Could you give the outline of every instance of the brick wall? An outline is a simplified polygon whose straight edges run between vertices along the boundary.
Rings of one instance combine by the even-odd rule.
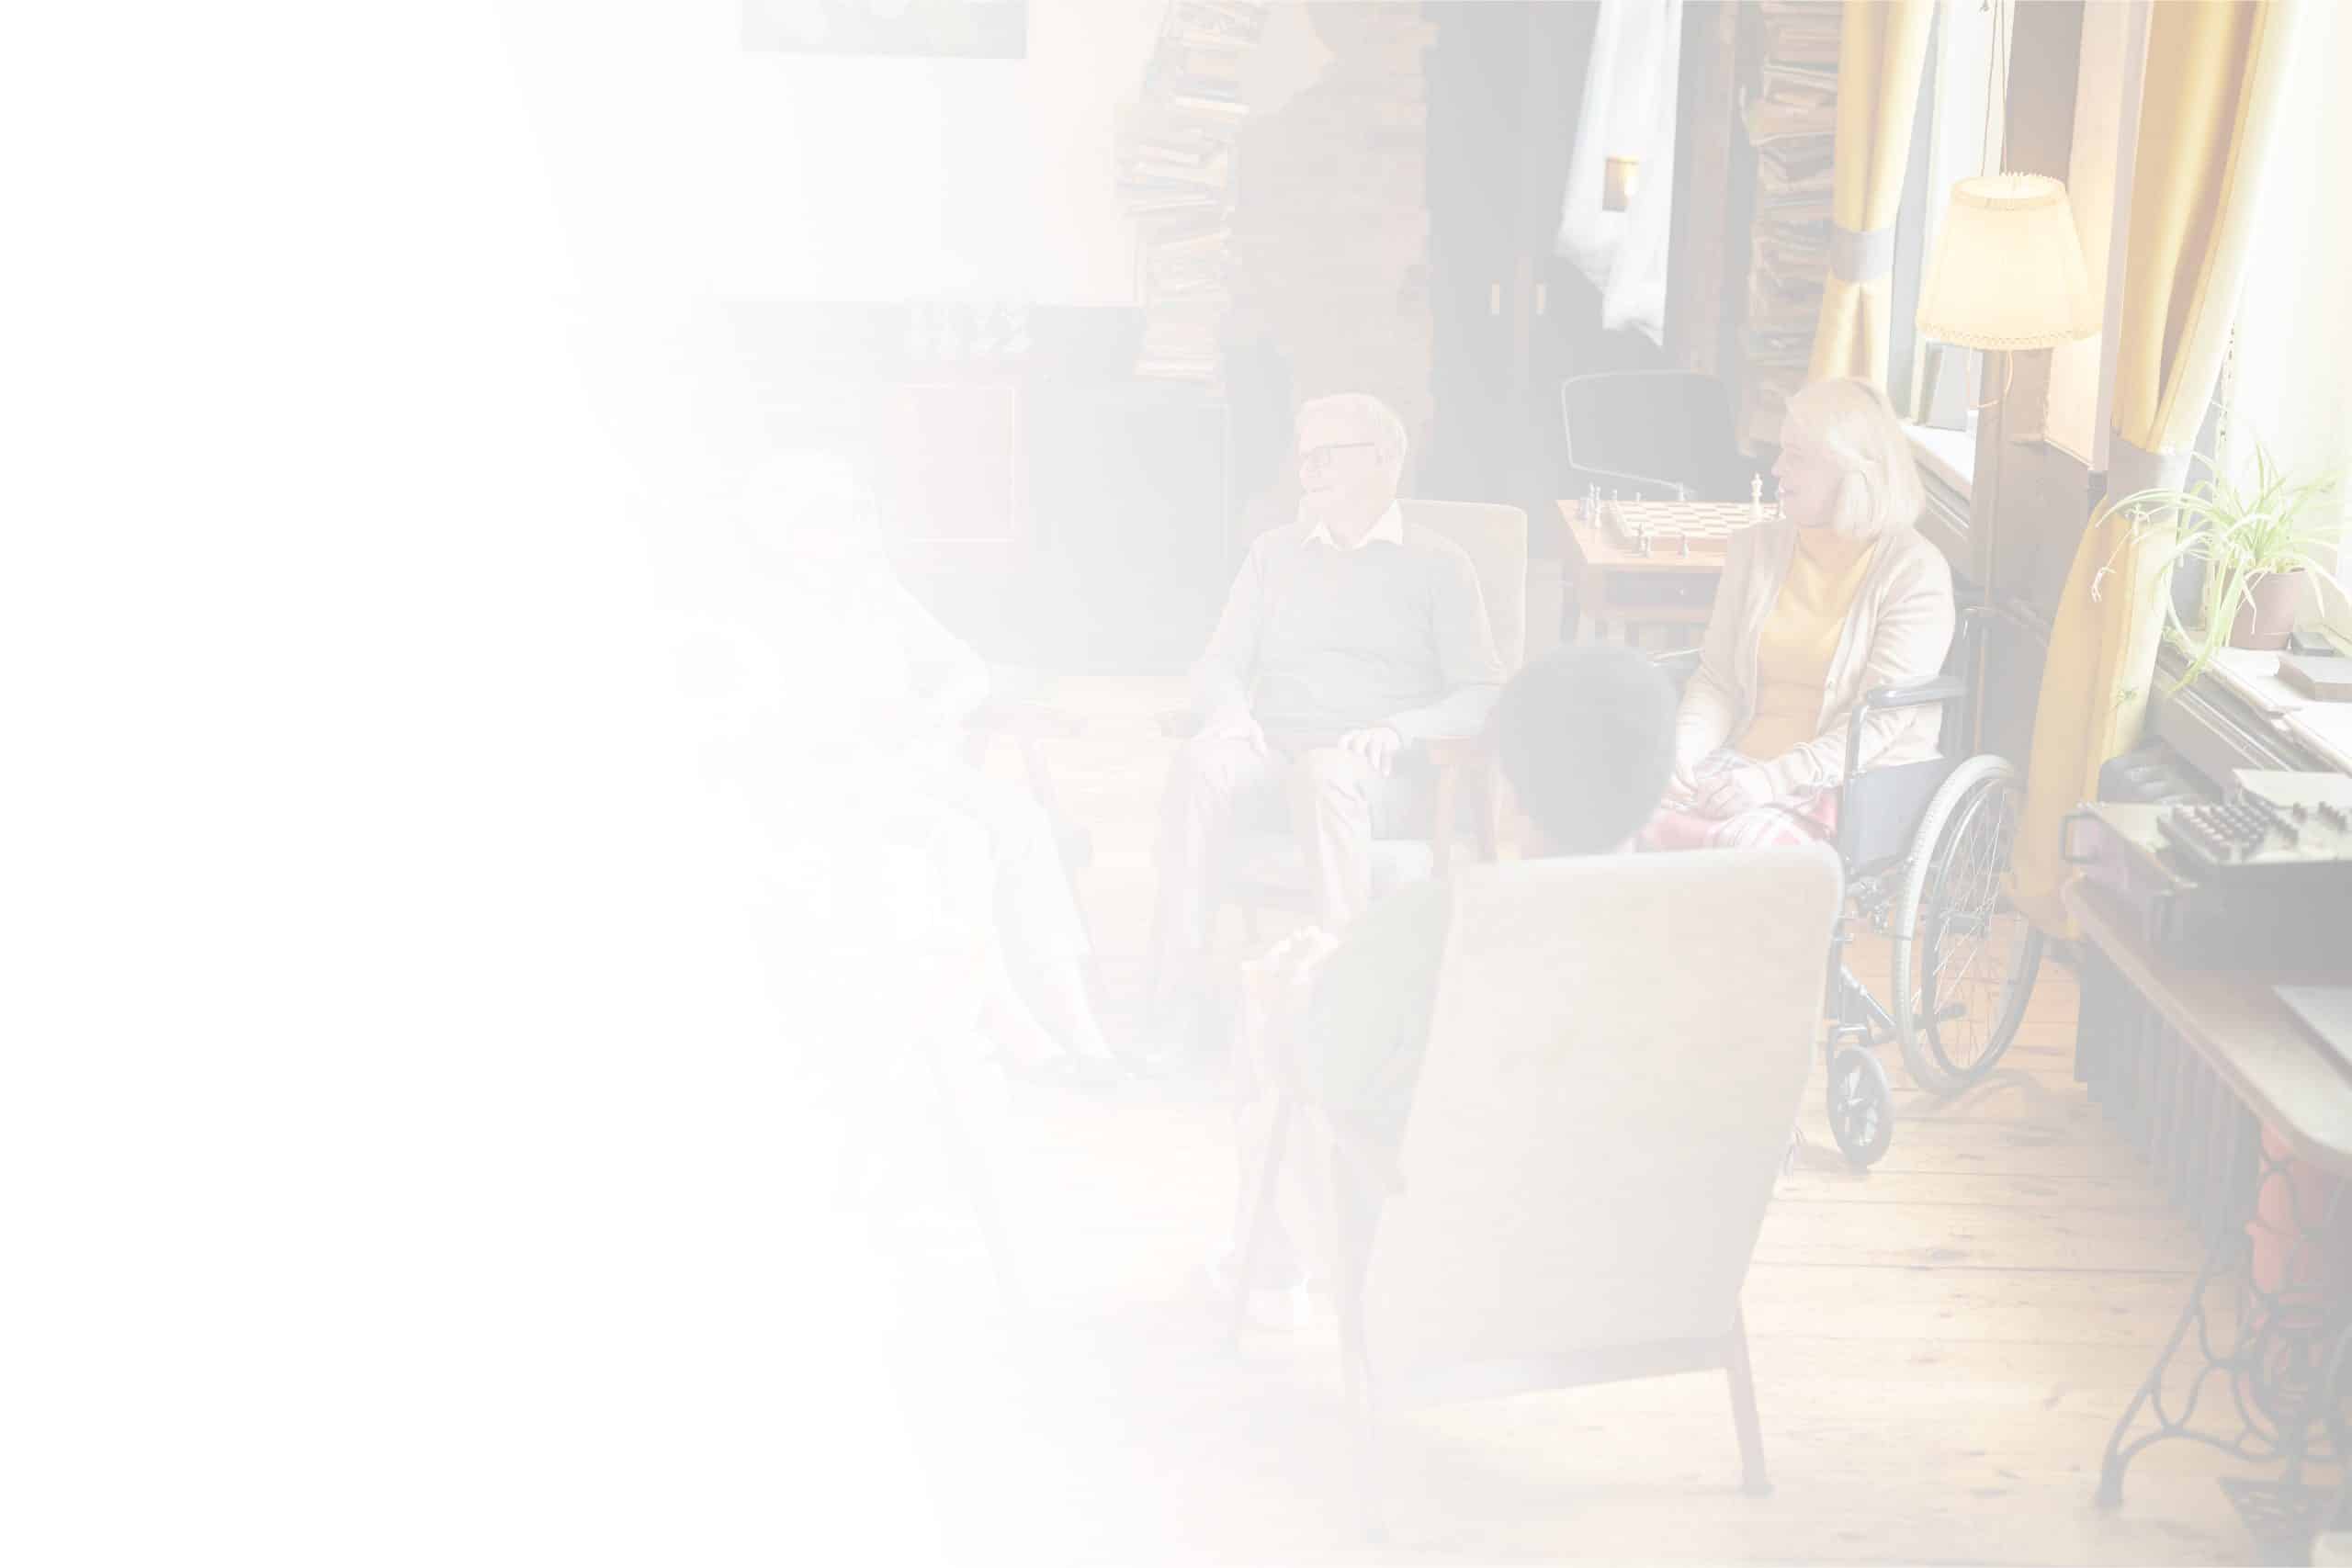
[[[1306,398],[1336,391],[1372,391],[1398,410],[1418,446],[1425,446],[1432,412],[1424,58],[1434,36],[1419,5],[1287,2],[1276,9],[1302,10],[1332,59],[1318,79],[1268,113],[1252,115],[1237,145],[1233,338],[1258,350],[1227,357],[1244,488],[1265,482],[1245,500],[1245,535],[1288,519],[1295,493],[1286,465],[1252,454],[1289,444],[1285,409]]]

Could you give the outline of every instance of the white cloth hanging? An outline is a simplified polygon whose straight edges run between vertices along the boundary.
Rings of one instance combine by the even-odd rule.
[[[1555,248],[1601,290],[1604,330],[1632,329],[1661,344],[1670,231],[1682,0],[1600,0],[1581,112],[1570,154],[1568,180]],[[1611,155],[1639,158],[1638,180],[1627,211],[1612,213],[1602,209],[1604,163]]]

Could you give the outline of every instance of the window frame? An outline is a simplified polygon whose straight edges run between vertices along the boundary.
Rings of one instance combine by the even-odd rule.
[[[1922,395],[1917,380],[1921,346],[1917,331],[1916,318],[1927,257],[1928,189],[1931,170],[1939,71],[1931,69],[1923,72],[1895,226],[1887,385],[1901,391],[1900,411],[1909,423],[1917,420]],[[1945,34],[1943,6],[1938,5],[1932,16],[1927,59],[1938,62]]]

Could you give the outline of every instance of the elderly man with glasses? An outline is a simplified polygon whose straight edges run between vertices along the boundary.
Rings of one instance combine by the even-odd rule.
[[[1374,836],[1426,831],[1433,782],[1420,742],[1478,733],[1504,681],[1473,563],[1451,540],[1406,522],[1396,501],[1408,446],[1398,416],[1372,396],[1350,394],[1308,401],[1296,419],[1302,497],[1297,521],[1258,538],[1244,561],[1206,651],[1193,671],[1193,703],[1201,726],[1174,762],[1162,807],[1154,981],[1167,1026],[1182,1032],[1198,995],[1221,840],[1233,829],[1289,825],[1303,849],[1319,925],[1336,933],[1369,903]]]

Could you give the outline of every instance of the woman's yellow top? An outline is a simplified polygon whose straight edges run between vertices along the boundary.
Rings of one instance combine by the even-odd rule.
[[[1816,738],[1828,676],[1849,612],[1874,556],[1876,540],[1853,541],[1817,527],[1799,530],[1787,577],[1760,631],[1756,664],[1758,689],[1753,718],[1736,746],[1742,756],[1767,762]]]

